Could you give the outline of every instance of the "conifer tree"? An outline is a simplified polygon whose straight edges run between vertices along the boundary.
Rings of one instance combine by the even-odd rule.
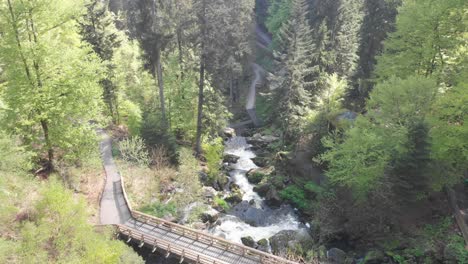
[[[112,61],[114,53],[114,49],[120,46],[120,42],[117,30],[114,24],[114,18],[112,14],[104,4],[97,0],[94,0],[86,5],[87,12],[80,22],[80,32],[84,40],[91,44],[93,49],[106,65],[107,69],[106,76],[100,83],[103,88],[103,96],[104,100],[107,105],[109,113],[112,117],[113,121],[115,124],[119,123],[119,119],[118,88],[111,79],[114,77],[114,71],[115,65],[113,65]]]
[[[361,41],[360,35],[362,23],[364,15],[363,10],[363,0],[341,0],[341,4],[338,10],[338,14],[336,24],[337,28],[334,39],[334,49],[336,52],[336,61],[333,69],[342,77],[349,79],[354,76],[357,67],[358,53]]]
[[[314,48],[311,29],[306,18],[307,12],[307,2],[304,0],[294,0],[292,3],[291,15],[286,24],[282,27],[279,38],[280,45],[282,54],[280,56],[280,67],[279,74],[274,78],[278,89],[278,98],[280,98],[279,117],[285,133],[286,139],[292,139],[299,134],[303,125],[303,119],[307,114],[311,105],[311,96],[307,88],[312,84],[306,80],[311,73],[312,51]]]

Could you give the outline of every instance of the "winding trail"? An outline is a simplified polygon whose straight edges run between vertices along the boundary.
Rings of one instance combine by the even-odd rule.
[[[100,144],[100,150],[104,168],[106,175],[106,182],[102,194],[100,204],[100,221],[102,225],[113,224],[122,224],[132,217],[124,197],[121,181],[121,177],[112,156],[112,140],[103,130],[99,130],[98,133],[102,138]]]
[[[254,75],[254,78],[251,83],[247,97],[246,104],[246,110],[253,124],[257,127],[261,125],[261,121],[258,117],[256,113],[255,105],[256,101],[257,87],[261,86],[265,77],[266,72],[264,68],[259,65],[255,63],[252,63],[252,67]],[[263,31],[260,26],[256,25],[255,30],[257,41],[256,39],[256,44],[262,49],[269,51],[268,47],[271,43],[271,39],[269,35],[264,32]],[[251,123],[246,121],[238,123],[232,126],[234,128],[245,125]]]

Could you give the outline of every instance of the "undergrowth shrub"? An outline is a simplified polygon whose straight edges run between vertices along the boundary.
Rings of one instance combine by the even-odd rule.
[[[208,168],[208,180],[211,184],[217,181],[219,177],[221,164],[224,148],[223,142],[222,138],[218,137],[211,141],[203,143],[202,147],[204,151],[204,155],[206,159],[206,163]]]
[[[299,187],[295,185],[291,185],[280,191],[280,195],[283,199],[291,201],[294,205],[303,210],[308,208],[308,203],[310,203],[306,200],[306,196],[304,190]]]
[[[147,214],[155,216],[161,218],[168,216],[177,216],[177,208],[175,203],[171,202],[167,203],[167,204],[159,202],[155,202],[153,203],[145,206],[140,209],[143,212]]]
[[[120,117],[122,122],[127,125],[128,128],[131,135],[134,136],[139,135],[140,133],[142,122],[142,112],[137,104],[134,103],[128,100],[121,100],[123,101],[119,104],[120,112]]]
[[[148,166],[150,161],[148,153],[144,142],[142,138],[137,136],[124,140],[119,143],[120,154],[125,161],[131,162],[137,164],[141,166]]]

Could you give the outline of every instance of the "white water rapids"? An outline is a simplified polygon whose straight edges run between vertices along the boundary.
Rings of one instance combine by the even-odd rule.
[[[225,143],[225,153],[240,157],[237,163],[231,164],[232,171],[230,172],[231,180],[238,185],[243,193],[243,202],[233,208],[225,215],[220,218],[221,224],[212,228],[211,232],[216,235],[222,236],[229,240],[240,243],[242,237],[250,236],[256,241],[269,238],[283,230],[297,230],[301,229],[301,225],[293,209],[289,206],[283,206],[278,209],[269,208],[261,197],[253,190],[254,186],[248,182],[246,175],[248,171],[257,167],[252,160],[255,156],[249,145],[244,137],[234,137]]]

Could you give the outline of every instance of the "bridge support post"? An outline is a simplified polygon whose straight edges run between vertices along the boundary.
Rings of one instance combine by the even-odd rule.
[[[170,253],[171,248],[170,243],[167,248],[167,253],[165,257],[166,258],[168,258],[170,256],[171,252]]]

